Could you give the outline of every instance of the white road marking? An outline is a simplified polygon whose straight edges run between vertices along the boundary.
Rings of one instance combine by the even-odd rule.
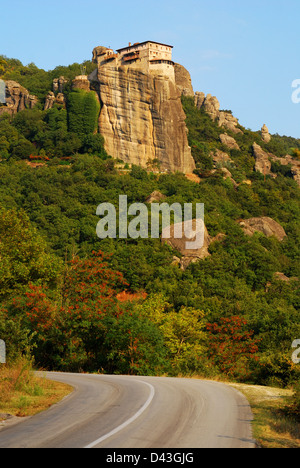
[[[155,395],[155,390],[153,386],[152,385],[145,382],[144,381],[136,380],[138,382],[142,383],[150,388],[150,393],[149,397],[146,402],[135,415],[119,426],[107,434],[101,437],[85,447],[84,448],[88,449],[93,448],[112,436],[121,431],[132,423],[142,415],[150,405]]]

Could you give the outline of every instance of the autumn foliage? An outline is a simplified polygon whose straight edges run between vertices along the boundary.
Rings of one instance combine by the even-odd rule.
[[[250,364],[251,360],[257,361],[258,345],[259,341],[253,338],[254,331],[248,331],[247,321],[239,316],[235,316],[227,318],[221,318],[219,323],[211,323],[207,324],[209,347],[209,357],[215,366],[217,366],[221,373],[229,377],[235,377],[244,378],[249,377]]]

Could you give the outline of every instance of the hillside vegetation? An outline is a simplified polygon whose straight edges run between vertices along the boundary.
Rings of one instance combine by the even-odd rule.
[[[220,142],[220,133],[225,132],[204,113],[196,108],[191,98],[183,98],[190,141],[200,183],[190,181],[182,174],[153,173],[136,166],[121,170],[105,151],[103,138],[94,132],[94,117],[99,110],[92,99],[88,102],[82,93],[69,92],[67,109],[58,107],[45,111],[40,107],[20,112],[13,118],[4,114],[0,117],[0,301],[0,337],[6,341],[9,361],[29,350],[37,366],[53,370],[158,375],[200,375],[208,378],[218,376],[237,381],[267,385],[290,386],[299,379],[300,369],[291,359],[293,340],[300,337],[299,289],[299,255],[300,219],[299,188],[288,169],[279,164],[272,168],[277,178],[255,172],[252,146],[255,141],[266,151],[280,157],[300,149],[300,140],[273,135],[270,144],[263,143],[260,134],[241,127],[242,133],[234,136],[240,148],[230,150]],[[118,207],[119,195],[127,194],[129,203],[144,202],[153,191],[162,192],[167,203],[205,203],[205,225],[211,237],[223,235],[209,246],[210,256],[182,270],[173,259],[182,255],[157,239],[98,239],[96,235],[96,208],[100,203],[109,202]],[[15,79],[42,99],[51,87],[52,79],[62,74],[79,74],[77,65],[47,73],[31,65],[25,68],[17,61],[2,58],[2,79]],[[257,233],[252,236],[246,235],[237,221],[262,216],[271,217],[283,227],[287,235],[283,241]],[[216,149],[228,153],[231,161],[222,166],[214,163],[211,155]],[[80,114],[82,107],[90,110],[90,121],[83,125]],[[125,291],[130,301],[119,301],[119,294]],[[230,171],[232,178],[224,178],[224,166]],[[284,274],[289,280],[282,281],[277,273]]]

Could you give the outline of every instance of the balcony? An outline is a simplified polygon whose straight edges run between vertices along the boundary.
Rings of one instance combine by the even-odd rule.
[[[118,54],[109,54],[104,57],[106,61],[109,61],[117,58]]]
[[[123,59],[125,62],[132,61],[139,59],[139,52],[134,52],[136,53],[131,53],[127,55],[124,56]]]

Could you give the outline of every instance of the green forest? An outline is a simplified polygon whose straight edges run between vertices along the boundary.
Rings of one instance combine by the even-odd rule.
[[[221,128],[203,111],[196,108],[192,98],[182,97],[190,144],[201,182],[193,182],[180,173],[160,173],[134,166],[124,169],[104,151],[104,138],[94,130],[100,109],[93,94],[66,89],[67,109],[57,106],[45,111],[42,104],[54,78],[63,75],[71,80],[80,73],[81,66],[76,64],[46,72],[32,64],[26,67],[16,60],[0,57],[0,78],[16,80],[39,98],[41,103],[12,117],[5,113],[0,118],[0,338],[6,341],[9,361],[23,353],[32,356],[37,367],[50,370],[95,372],[120,374],[218,377],[230,380],[264,385],[289,386],[299,380],[300,366],[292,362],[292,342],[300,337],[299,285],[300,189],[291,176],[290,167],[274,163],[272,169],[277,177],[266,176],[254,171],[253,142],[279,157],[289,154],[297,156],[300,149],[300,139],[273,134],[270,143],[263,143],[260,133],[241,127],[242,133],[233,135],[241,148],[228,151],[220,141]],[[210,256],[182,270],[172,260],[182,255],[158,239],[99,239],[96,234],[97,222],[96,210],[99,203],[109,202],[118,207],[119,195],[127,195],[129,203],[144,202],[153,191],[162,192],[167,203],[205,203],[205,224],[211,237],[223,235],[209,246]],[[245,234],[237,221],[260,216],[270,216],[283,227],[287,235],[283,241],[257,233],[251,237]],[[228,152],[232,161],[226,165],[236,183],[224,178],[221,167],[214,168],[211,152],[217,149]],[[275,275],[279,271],[291,280],[283,281]],[[91,73],[94,65],[87,61],[84,65]],[[131,300],[119,300],[120,292]]]

